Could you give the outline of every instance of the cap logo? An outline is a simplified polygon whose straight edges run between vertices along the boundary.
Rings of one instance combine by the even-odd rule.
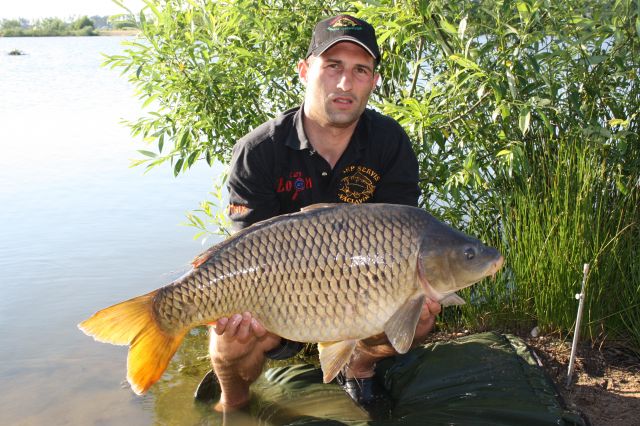
[[[338,18],[333,22],[331,24],[327,29],[330,31],[335,31],[347,29],[352,30],[358,30],[363,28],[359,23],[349,17],[343,16]]]

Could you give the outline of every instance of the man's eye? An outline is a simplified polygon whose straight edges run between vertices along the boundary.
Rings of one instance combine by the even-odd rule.
[[[362,80],[367,80],[372,78],[372,74],[371,70],[368,69],[363,67],[362,68],[358,67],[360,68],[356,68],[354,75],[359,79]]]

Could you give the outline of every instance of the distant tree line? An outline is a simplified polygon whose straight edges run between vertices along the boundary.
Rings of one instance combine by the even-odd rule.
[[[88,17],[87,15],[78,18],[65,20],[58,18],[47,18],[36,20],[32,22],[24,18],[14,19],[4,19],[0,20],[0,36],[9,37],[36,36],[87,36],[98,35],[98,30],[111,30],[137,28],[137,23],[131,19],[131,15],[97,16]]]

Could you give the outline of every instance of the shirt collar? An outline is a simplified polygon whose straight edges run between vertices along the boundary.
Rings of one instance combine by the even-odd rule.
[[[306,150],[304,149],[314,150],[308,139],[304,130],[303,123],[303,110],[304,104],[294,113],[293,120],[294,126],[292,130],[289,134],[285,142],[285,145],[295,150]],[[371,133],[368,110],[365,110],[359,120],[351,139],[350,144],[355,144],[358,151],[363,150],[366,146],[365,142]]]
[[[313,149],[307,137],[303,127],[303,105],[293,114],[293,123],[294,125],[287,138],[285,142],[285,145],[295,150]]]

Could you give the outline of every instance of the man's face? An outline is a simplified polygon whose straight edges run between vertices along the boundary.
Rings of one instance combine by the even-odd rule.
[[[320,57],[312,56],[305,60],[299,62],[298,67],[299,76],[306,87],[305,100],[305,112],[308,117],[323,126],[346,127],[356,123],[366,106],[369,96],[376,85],[379,77],[374,71],[374,60],[370,54],[357,44],[349,42],[339,42],[327,50]]]

